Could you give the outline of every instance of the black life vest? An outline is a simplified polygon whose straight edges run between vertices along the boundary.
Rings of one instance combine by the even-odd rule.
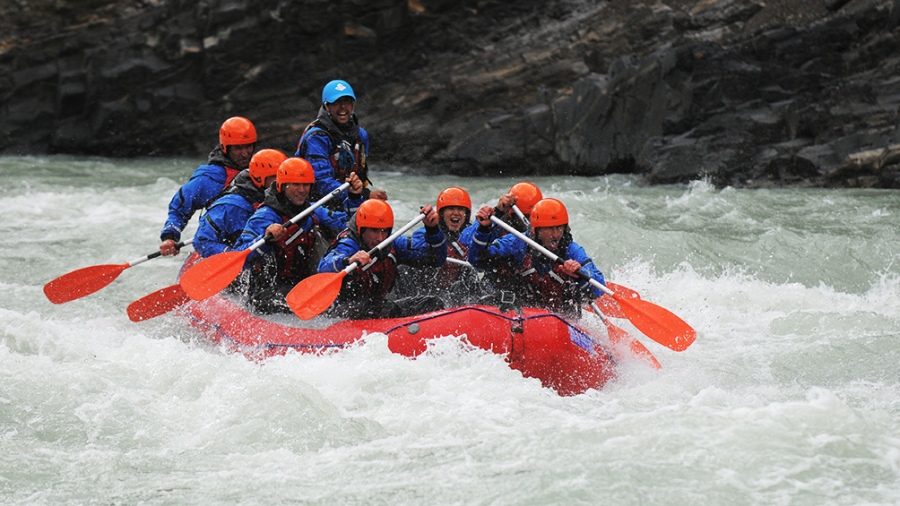
[[[298,151],[302,157],[306,158],[306,150],[303,143],[310,135],[327,135],[331,144],[331,151],[328,160],[333,170],[335,180],[342,182],[354,171],[367,188],[369,183],[367,163],[365,151],[360,138],[356,138],[352,143],[347,140],[341,140],[323,127],[319,118],[308,125],[301,136],[298,146]],[[341,163],[341,157],[350,158],[349,162]]]

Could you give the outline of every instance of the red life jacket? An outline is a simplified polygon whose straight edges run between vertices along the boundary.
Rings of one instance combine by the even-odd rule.
[[[449,289],[454,282],[458,280],[463,269],[467,267],[451,262],[445,262],[438,271],[436,281],[439,286],[444,289]],[[450,241],[447,245],[447,257],[465,261],[467,257],[468,248],[457,241]]]
[[[286,232],[279,241],[273,243],[277,265],[277,279],[294,281],[298,282],[315,273],[315,266],[310,265],[314,254],[316,236],[313,228],[308,231],[304,231],[299,224],[291,224],[286,227]],[[292,217],[282,215],[283,224],[288,223]],[[313,227],[318,223],[316,218],[312,215]]]
[[[532,252],[528,251],[521,265],[514,269],[515,275],[518,279],[521,292],[515,295],[523,297],[525,303],[553,311],[571,309],[572,304],[576,302],[574,294],[578,293],[579,289],[577,278],[559,274],[552,269],[543,275],[539,274],[534,265]]]
[[[353,299],[366,299],[383,300],[392,289],[397,278],[397,269],[396,258],[392,247],[389,253],[364,267],[355,269],[344,278],[341,292]],[[349,230],[343,230],[334,241],[338,241],[349,235]]]
[[[226,180],[223,187],[223,191],[229,187],[232,181],[241,171],[241,169],[225,166],[224,168],[226,172]]]
[[[204,208],[208,210],[214,202],[226,194],[226,191],[229,187],[232,181],[241,171],[240,169],[236,169],[231,167],[223,166],[223,168],[225,171],[226,178],[223,186],[219,194],[204,204]]]

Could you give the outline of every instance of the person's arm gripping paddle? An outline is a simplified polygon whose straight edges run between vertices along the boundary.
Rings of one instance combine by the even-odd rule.
[[[96,292],[110,284],[126,269],[142,263],[162,256],[161,252],[157,251],[145,256],[124,264],[108,264],[85,267],[63,275],[45,284],[43,290],[49,301],[55,304],[60,304],[80,298]],[[176,243],[175,248],[179,249],[184,246],[191,244],[192,240]]]
[[[298,317],[304,320],[310,319],[320,314],[330,307],[339,295],[344,277],[361,265],[355,261],[349,264],[345,269],[339,272],[322,272],[306,278],[296,285],[288,294],[286,298],[287,304]],[[412,220],[366,253],[370,256],[374,255],[380,250],[388,246],[398,237],[402,235],[425,219],[425,215],[420,213]]]
[[[610,289],[586,274],[582,269],[576,272],[578,277],[586,280],[594,287],[613,297],[619,304],[624,314],[639,330],[652,339],[665,346],[676,351],[682,351],[692,344],[696,337],[695,330],[674,314],[661,307],[641,299],[627,298]],[[561,258],[495,216],[490,216],[491,221],[497,225],[502,227],[551,260],[561,265],[565,262]]]
[[[270,236],[266,235],[245,250],[226,252],[209,257],[199,262],[182,275],[179,283],[192,300],[203,300],[218,293],[232,283],[242,271],[246,258],[259,247],[266,243]],[[291,219],[288,223],[295,224],[310,215],[317,208],[350,186],[350,183],[345,183],[334,190]]]

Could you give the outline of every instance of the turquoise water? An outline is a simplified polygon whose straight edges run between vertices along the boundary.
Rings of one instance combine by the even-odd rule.
[[[322,356],[292,354],[259,364],[213,347],[174,315],[135,324],[124,313],[129,302],[173,282],[180,259],[159,259],[125,270],[114,283],[93,295],[62,305],[49,304],[41,290],[46,281],[83,266],[131,261],[155,251],[168,200],[196,166],[196,160],[122,160],[36,157],[0,159],[0,449],[0,504],[282,504],[843,504],[900,504],[900,193],[885,191],[755,190],[716,189],[701,181],[682,186],[644,188],[632,177],[534,178],[546,195],[562,199],[569,208],[575,240],[583,245],[608,277],[680,316],[698,330],[697,342],[678,354],[644,337],[625,320],[615,322],[640,338],[664,366],[658,372],[638,363],[623,363],[619,379],[602,390],[564,399],[508,367],[499,356],[463,347],[456,338],[443,338],[415,361],[388,352],[384,335],[370,334],[361,346]],[[372,175],[377,187],[387,190],[399,220],[405,220],[447,185],[467,187],[476,205],[491,204],[517,180],[411,176],[381,171]]]

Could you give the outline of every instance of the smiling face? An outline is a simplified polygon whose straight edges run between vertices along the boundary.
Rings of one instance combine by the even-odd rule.
[[[448,206],[441,210],[441,218],[446,228],[453,232],[459,232],[464,225],[467,210],[465,207],[457,206]]]
[[[355,102],[350,96],[345,96],[332,103],[327,103],[326,108],[329,114],[334,121],[340,125],[344,125],[349,122],[354,109]]]
[[[305,203],[311,190],[312,184],[304,183],[288,183],[284,185],[283,192],[286,198],[295,206],[299,206]]]

